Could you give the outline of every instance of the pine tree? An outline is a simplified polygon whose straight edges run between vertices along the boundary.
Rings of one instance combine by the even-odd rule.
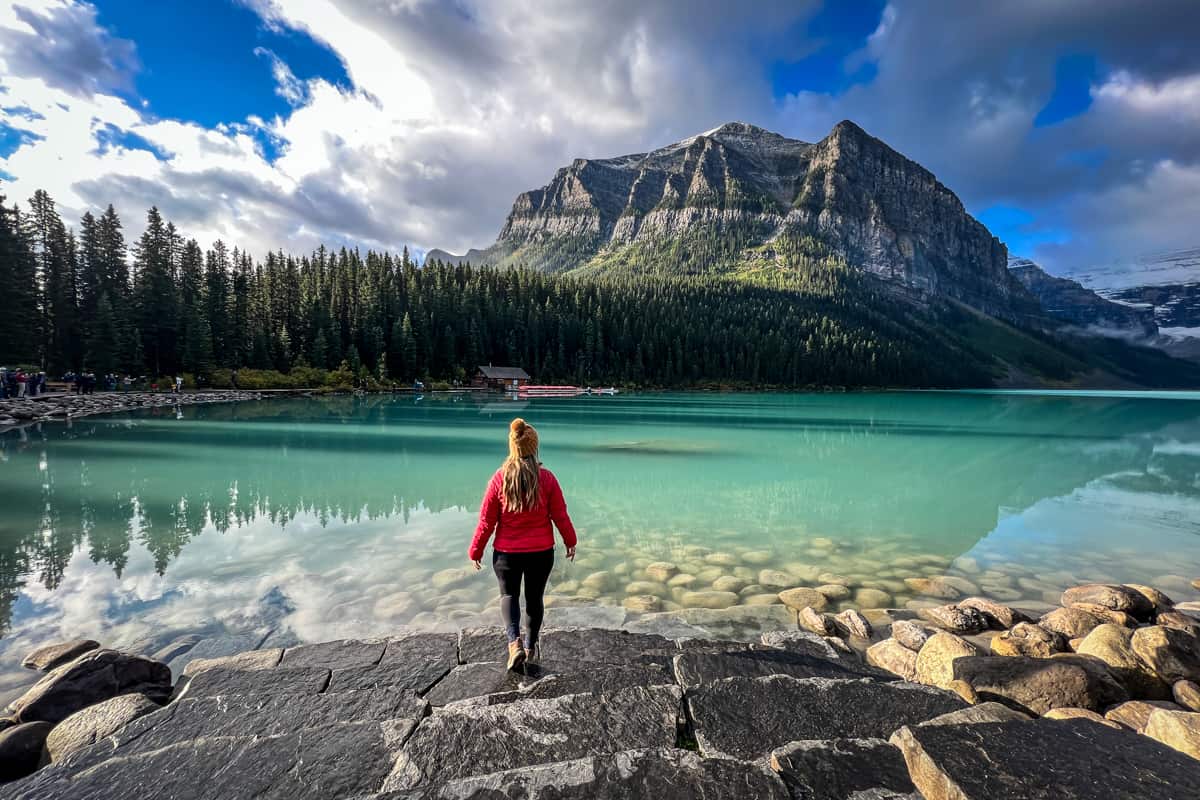
[[[156,377],[174,371],[177,365],[178,305],[173,258],[175,246],[173,227],[164,222],[157,208],[152,207],[148,212],[146,229],[135,247],[135,264],[134,287],[138,335],[146,360],[145,364]]]
[[[37,274],[37,266],[22,216],[16,207],[9,208],[4,205],[5,198],[0,194],[0,286],[3,290],[4,300],[0,315],[0,364],[9,366],[33,360],[37,346],[39,326]]]
[[[121,358],[119,327],[112,305],[106,293],[101,293],[96,303],[96,309],[89,325],[90,334],[87,347],[85,361],[89,369],[100,375],[118,372]]]

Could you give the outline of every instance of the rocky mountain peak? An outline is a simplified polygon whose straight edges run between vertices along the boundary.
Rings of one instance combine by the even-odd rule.
[[[818,143],[804,142],[737,120],[651,151],[601,159],[577,159],[559,170],[546,186],[519,194],[496,243],[483,252],[481,261],[501,266],[520,264],[541,269],[636,270],[677,273],[764,266],[794,268],[795,242],[801,242],[813,258],[837,258],[915,297],[947,296],[993,313],[1016,315],[1036,312],[1036,302],[1006,269],[1007,249],[964,209],[959,199],[930,172],[846,119]]]

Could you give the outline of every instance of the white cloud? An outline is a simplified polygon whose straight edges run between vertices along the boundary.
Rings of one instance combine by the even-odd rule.
[[[298,78],[275,53],[264,51],[262,64],[292,108],[276,118],[231,119],[216,128],[159,119],[112,93],[133,70],[133,46],[98,30],[92,7],[68,0],[41,0],[0,11],[3,108],[26,106],[42,118],[0,110],[0,120],[39,136],[0,163],[16,179],[3,188],[11,201],[46,187],[73,219],[87,207],[114,201],[132,234],[138,232],[145,209],[154,202],[186,232],[206,244],[218,236],[260,254],[268,249],[307,250],[320,242],[462,250],[492,241],[516,193],[545,183],[556,168],[576,157],[601,157],[647,149],[738,118],[813,141],[847,117],[932,169],[975,210],[1002,203],[1030,209],[1042,225],[1072,226],[1073,241],[1046,254],[1053,266],[1092,257],[1091,242],[1105,233],[1078,209],[1178,182],[1199,160],[1200,57],[1190,45],[1200,25],[1191,2],[1162,0],[1153,16],[1126,4],[1071,0],[1051,6],[1031,0],[975,7],[968,13],[957,3],[895,1],[888,6],[878,27],[850,62],[875,64],[876,78],[837,95],[801,91],[776,99],[769,78],[769,64],[804,57],[814,45],[801,34],[819,1],[729,3],[707,0],[586,4],[541,0],[435,2],[431,0],[244,0],[271,28],[305,32],[328,45],[342,61],[353,88]],[[1088,113],[1037,131],[1033,122],[1054,91],[1054,64],[1072,51],[1091,52],[1112,71],[1097,82]],[[107,126],[142,137],[168,156],[162,161],[144,150],[96,145]],[[57,31],[89,58],[68,58],[44,42],[28,47],[39,31]],[[1105,155],[1099,168],[1063,156],[1083,148]],[[1159,246],[1139,239],[1116,244],[1127,254]],[[1181,230],[1144,219],[1144,228],[1177,238]],[[280,151],[273,163],[263,156],[264,138]]]

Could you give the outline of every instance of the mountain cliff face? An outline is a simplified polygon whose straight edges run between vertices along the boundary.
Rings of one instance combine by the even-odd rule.
[[[625,270],[674,274],[790,266],[798,248],[812,258],[834,258],[875,277],[911,298],[952,298],[991,313],[1009,317],[1037,313],[1036,302],[1008,271],[1006,247],[966,212],[958,198],[928,171],[847,120],[818,143],[799,142],[745,123],[730,123],[651,152],[606,159],[580,159],[557,171],[550,184],[517,197],[496,243],[478,254],[475,263],[528,266],[551,271],[579,269],[590,272]]]
[[[1056,277],[1047,273],[1033,261],[1025,258],[1009,258],[1009,270],[1038,300],[1043,310],[1048,314],[1088,333],[1137,339],[1149,339],[1157,335],[1158,331],[1153,311],[1147,306],[1112,302],[1085,288],[1076,281]]]

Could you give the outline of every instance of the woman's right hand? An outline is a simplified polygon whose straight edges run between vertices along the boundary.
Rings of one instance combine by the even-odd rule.
[[[576,546],[571,546],[566,548],[566,555],[567,559],[573,562],[575,557],[576,550]]]

